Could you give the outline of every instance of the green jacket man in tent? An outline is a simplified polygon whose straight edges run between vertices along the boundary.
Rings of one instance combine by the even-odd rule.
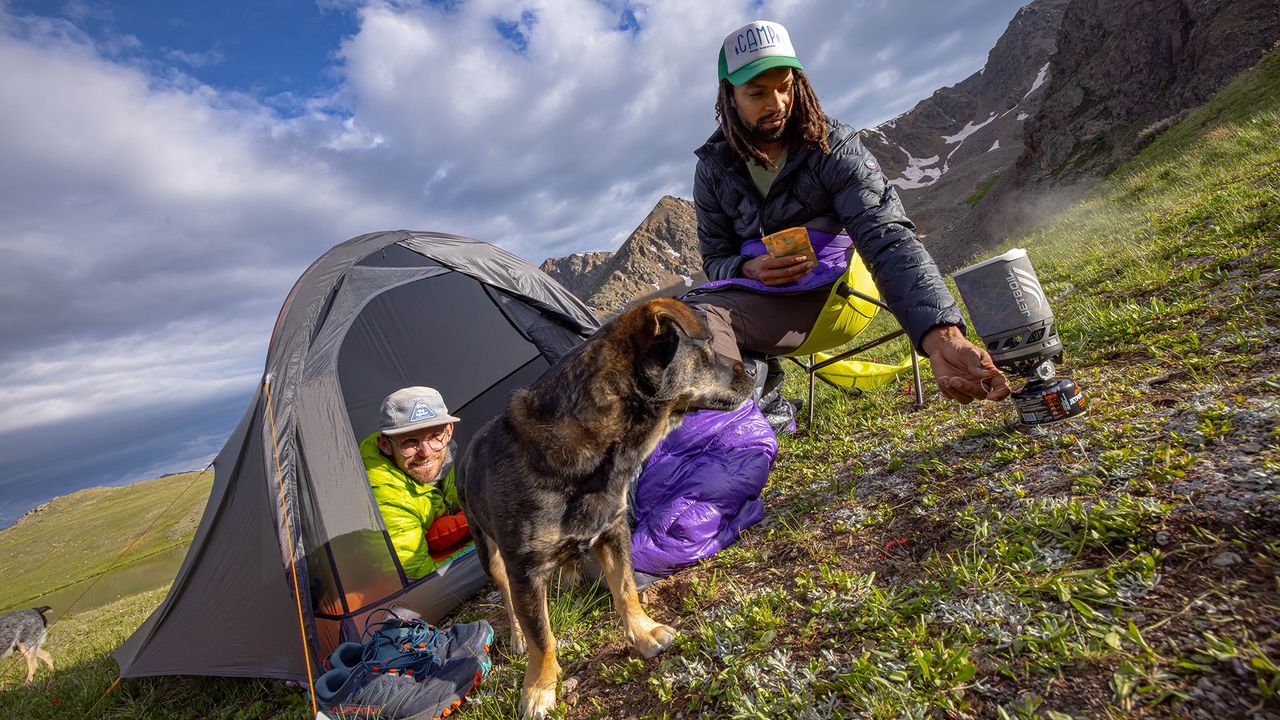
[[[373,494],[402,567],[410,578],[422,577],[469,546],[469,531],[458,500],[453,465],[456,445],[452,440],[453,424],[460,420],[450,414],[440,393],[433,388],[417,386],[395,391],[381,405],[380,430],[371,434],[361,442],[360,449]]]

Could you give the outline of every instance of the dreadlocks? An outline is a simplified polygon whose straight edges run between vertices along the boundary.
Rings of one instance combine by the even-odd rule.
[[[830,149],[827,143],[827,126],[818,100],[807,78],[801,70],[792,67],[794,100],[790,114],[787,119],[783,140],[787,148],[793,148],[803,143],[809,143],[819,148],[825,154],[830,154]],[[734,86],[727,80],[721,80],[715,108],[717,119],[731,147],[746,160],[754,160],[762,167],[771,168],[775,167],[765,153],[754,144],[750,130],[740,118],[732,100]]]

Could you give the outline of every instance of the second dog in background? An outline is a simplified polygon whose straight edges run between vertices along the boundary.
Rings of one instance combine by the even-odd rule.
[[[640,605],[631,565],[631,531],[628,521],[628,487],[641,465],[662,438],[681,423],[684,413],[699,409],[732,410],[746,398],[754,384],[741,365],[714,352],[708,328],[686,304],[670,299],[655,299],[628,310],[571,352],[528,388],[515,393],[505,413],[484,426],[469,445],[460,468],[458,489],[482,563],[502,594],[512,629],[513,651],[529,651],[520,709],[525,717],[545,717],[554,704],[559,668],[547,607],[547,583],[551,573],[588,547],[599,561],[627,637],[640,654],[652,658],[670,645],[676,630],[651,619]]]
[[[42,661],[52,670],[54,666],[50,654],[41,648],[46,637],[48,624],[44,615],[51,607],[44,606],[36,608],[27,609],[0,615],[0,659],[15,653],[24,660],[27,666],[26,683],[33,679],[37,666],[37,660]]]

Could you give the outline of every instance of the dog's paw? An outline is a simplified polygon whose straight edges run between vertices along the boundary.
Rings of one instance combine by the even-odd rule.
[[[511,634],[510,649],[513,655],[525,654],[527,649],[525,638],[520,631],[513,629]]]
[[[520,703],[521,716],[527,720],[535,719],[540,720],[547,717],[551,710],[555,705],[555,686],[541,687],[534,685],[524,690]]]
[[[646,658],[653,658],[669,647],[676,635],[676,630],[670,626],[659,624],[655,624],[646,631],[635,632],[630,639],[636,651]]]

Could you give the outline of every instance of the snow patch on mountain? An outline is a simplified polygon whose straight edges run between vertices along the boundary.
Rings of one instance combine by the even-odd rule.
[[[926,187],[937,181],[944,171],[942,169],[930,167],[938,162],[939,156],[935,155],[928,158],[917,158],[904,148],[898,145],[898,149],[908,156],[908,165],[902,172],[902,177],[890,180],[890,184],[902,189]]]
[[[1050,63],[1046,62],[1040,69],[1036,78],[1032,86],[1024,96],[1023,99],[1024,99],[1040,87],[1048,79]]]
[[[994,120],[996,117],[996,112],[991,112],[989,118],[980,124],[975,125],[973,121],[968,122],[962,130],[955,135],[949,136],[943,136],[942,138],[946,144],[953,144],[963,142],[963,140]]]

